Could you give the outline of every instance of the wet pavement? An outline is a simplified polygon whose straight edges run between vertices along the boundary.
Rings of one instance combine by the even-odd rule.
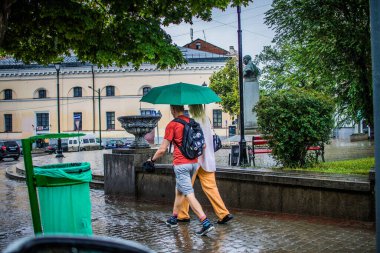
[[[166,228],[164,221],[171,212],[171,206],[139,202],[119,196],[115,197],[105,196],[103,190],[91,189],[92,213],[92,223],[94,234],[132,240],[146,245],[157,252],[298,252],[375,252],[375,236],[374,223],[364,222],[359,222],[292,215],[257,212],[244,212],[237,210],[231,210],[235,217],[229,225],[215,225],[217,229],[208,236],[202,237],[195,236],[195,232],[200,226],[198,221],[194,219],[189,223],[181,224],[175,229]],[[25,181],[8,180],[5,175],[5,169],[10,166],[15,166],[17,162],[7,160],[0,163],[0,250],[16,239],[33,235],[32,223]],[[101,174],[102,157],[99,151],[95,152],[67,153],[65,162],[77,159],[81,161],[91,161],[92,167],[97,167],[97,171]],[[55,163],[53,156],[35,158],[41,162],[51,158],[50,163]],[[206,212],[212,220],[217,220],[212,211],[206,208]],[[364,150],[371,152],[369,147],[363,147]],[[337,151],[337,155],[341,152],[345,154],[347,151]],[[362,152],[362,157],[367,156],[366,152]]]

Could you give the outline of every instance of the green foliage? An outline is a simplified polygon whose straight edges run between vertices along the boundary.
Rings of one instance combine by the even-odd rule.
[[[308,168],[283,168],[282,170],[286,171],[293,170],[308,171],[323,173],[345,174],[349,174],[368,175],[369,171],[375,166],[375,160],[373,156],[369,158],[365,158],[352,160],[340,161],[336,161],[323,163],[319,163],[312,167]]]
[[[328,142],[331,131],[334,125],[333,116],[334,108],[332,100],[318,92],[301,89],[285,90],[277,91],[262,97],[254,109],[257,114],[259,129],[269,140],[269,145],[273,150],[272,154],[283,166],[290,167],[308,166],[312,159],[307,159],[307,148],[313,146]]]
[[[6,0],[1,6],[0,23],[0,56],[11,56],[26,63],[35,62],[41,64],[48,64],[59,60],[62,55],[70,55],[72,51],[82,61],[87,61],[102,66],[109,66],[115,64],[119,66],[132,64],[136,67],[146,62],[157,64],[158,68],[174,67],[185,62],[182,53],[172,42],[171,37],[160,27],[164,25],[177,24],[184,22],[191,23],[194,17],[210,21],[213,8],[226,9],[230,4],[234,5],[239,4],[247,5],[251,0],[218,0],[214,1],[202,0],[177,1],[157,0],[123,1],[117,0],[12,0]]]
[[[254,60],[263,65],[260,85],[273,90],[290,87],[303,87],[324,92],[336,99],[338,115],[342,117],[342,122],[366,118],[371,126],[373,126],[373,102],[371,72],[370,35],[369,22],[369,0],[327,0],[322,2],[317,0],[273,0],[272,9],[266,13],[266,24],[275,30],[274,47],[268,47]]]
[[[221,103],[223,110],[231,115],[239,114],[239,92],[238,79],[237,58],[231,58],[226,64],[224,68],[219,71],[214,73],[210,78],[210,85],[209,87],[217,93],[222,100]]]

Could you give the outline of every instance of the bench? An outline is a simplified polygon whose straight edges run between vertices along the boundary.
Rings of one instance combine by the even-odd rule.
[[[255,166],[255,155],[262,154],[268,154],[272,153],[272,149],[269,148],[268,143],[269,141],[263,138],[259,135],[256,135],[252,137],[252,146],[248,145],[248,147],[249,162]],[[316,161],[318,161],[318,157],[321,156],[322,161],[325,162],[324,153],[324,144],[322,143],[321,145],[317,146],[310,146],[307,151],[314,151],[316,155]]]

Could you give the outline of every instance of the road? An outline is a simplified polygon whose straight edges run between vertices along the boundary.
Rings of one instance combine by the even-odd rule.
[[[186,224],[180,224],[178,228],[172,229],[165,226],[164,221],[171,213],[171,206],[159,205],[149,203],[139,202],[119,196],[115,197],[104,195],[104,191],[91,189],[92,213],[92,223],[94,234],[104,236],[108,236],[137,241],[158,252],[314,252],[375,252],[375,232],[373,223],[348,221],[291,215],[256,212],[242,212],[238,210],[231,210],[235,217],[229,225],[216,225],[216,230],[206,237],[197,237],[194,232],[199,229],[199,222],[195,219]],[[0,164],[0,250],[16,239],[33,235],[32,223],[26,186],[25,182],[14,181],[5,177],[5,169],[16,164],[13,160],[6,160]],[[206,212],[211,220],[215,221],[216,217],[211,210],[206,208]]]

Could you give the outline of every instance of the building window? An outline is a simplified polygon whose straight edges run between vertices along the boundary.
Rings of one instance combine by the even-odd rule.
[[[5,132],[12,132],[12,114],[4,114],[5,130]]]
[[[107,86],[106,89],[106,96],[115,96],[115,87],[113,86]]]
[[[144,87],[143,90],[143,96],[144,96],[152,89],[149,87]]]
[[[140,114],[143,115],[158,115],[159,113],[157,110],[153,109],[140,109]]]
[[[198,42],[196,44],[196,49],[200,50],[201,48],[201,44],[202,43]]]
[[[74,125],[74,131],[78,131],[82,130],[82,113],[80,112],[75,112],[73,113]],[[77,126],[75,122],[76,122],[76,119],[80,119],[79,122],[79,128],[77,128]]]
[[[36,130],[39,131],[49,130],[49,113],[38,113],[36,114],[37,122],[37,126]]]
[[[213,127],[216,128],[222,128],[222,110],[218,109],[217,110],[213,110]]]
[[[74,87],[74,97],[82,97],[82,88],[80,87]]]
[[[12,100],[12,90],[11,89],[8,89],[4,90],[4,100]]]
[[[38,92],[38,98],[43,99],[41,98],[46,98],[46,90],[44,89],[40,89]]]
[[[115,112],[106,112],[107,126],[107,130],[115,130]]]

